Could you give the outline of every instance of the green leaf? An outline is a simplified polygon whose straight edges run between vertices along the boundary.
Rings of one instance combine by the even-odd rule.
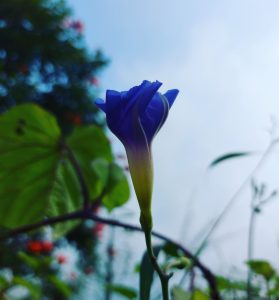
[[[185,257],[180,257],[172,261],[168,264],[166,266],[167,269],[177,269],[182,270],[180,269],[190,268],[192,265],[192,261],[189,259]]]
[[[136,273],[140,273],[140,267],[141,267],[140,263],[137,263],[134,267],[134,272]]]
[[[202,291],[198,289],[197,289],[193,292],[192,297],[192,299],[190,300],[208,300],[210,299],[208,295]]]
[[[109,178],[109,173],[110,163],[106,160],[102,158],[97,158],[92,161],[91,166],[96,175],[97,175],[100,186],[99,190],[102,191],[106,186],[108,182]]]
[[[27,265],[34,270],[38,269],[40,265],[40,260],[39,262],[38,258],[34,257],[29,255],[24,252],[23,253],[22,251],[18,253],[18,257]]]
[[[121,168],[117,165],[113,163],[109,166],[109,175],[107,184],[103,193],[104,193],[103,201],[102,202],[106,208],[110,211],[111,211],[115,208],[121,206],[127,202],[130,196],[129,184],[122,168]]]
[[[60,156],[59,144],[60,136],[60,130],[54,117],[36,105],[30,104],[26,104],[15,107],[6,113],[0,116],[0,212],[0,225],[10,228],[35,222],[44,217],[49,203],[49,198],[55,178]]]
[[[172,243],[166,242],[162,250],[168,255],[174,257],[180,257],[181,255],[181,254],[178,248],[177,247],[177,246]]]
[[[60,293],[68,299],[69,299],[70,295],[71,297],[72,292],[71,288],[64,282],[58,277],[54,275],[52,275],[48,277],[49,282],[51,282]]]
[[[209,166],[210,168],[215,166],[227,160],[231,159],[238,158],[246,156],[251,155],[254,153],[252,152],[236,152],[232,153],[229,153],[221,156],[215,159]]]
[[[50,201],[48,211],[48,217],[56,216],[76,211],[78,208],[82,207],[82,200],[80,188],[78,180],[74,170],[70,162],[64,159],[59,166],[57,171],[56,178],[53,184],[52,192],[50,195]],[[59,223],[53,227],[54,229],[54,237],[57,238],[63,235],[74,227],[80,223],[80,221],[69,221],[65,222]]]
[[[198,289],[194,290],[192,293],[185,291],[179,287],[174,287],[172,290],[172,294],[173,300],[208,300],[210,299],[208,295],[207,295],[202,291]]]
[[[9,287],[10,285],[10,281],[4,274],[0,274],[0,290],[3,290]]]
[[[247,286],[246,282],[232,280],[224,277],[222,276],[218,276],[217,279],[218,288],[220,291],[233,290],[245,291],[247,290]]]
[[[37,271],[41,269],[48,268],[51,264],[53,260],[54,259],[50,256],[33,256],[29,255],[22,251],[21,251],[17,254],[20,259],[34,271]]]
[[[279,278],[277,275],[274,279],[274,283],[273,288],[270,289],[268,293],[269,296],[272,296],[279,297]]]
[[[151,287],[153,282],[154,269],[151,263],[148,255],[147,252],[145,252],[142,259],[140,269],[140,300],[150,300]],[[160,246],[156,246],[153,248],[154,254],[157,257],[162,248],[161,244]]]
[[[137,297],[137,293],[135,289],[126,286],[113,284],[109,285],[107,285],[107,288],[115,293],[120,295],[124,297],[124,298],[131,299],[135,299]]]
[[[191,300],[191,293],[190,293],[186,291],[185,291],[179,287],[174,287],[172,290],[172,296],[173,300]]]
[[[103,196],[103,205],[110,211],[122,205],[128,201],[130,195],[128,182],[123,170],[119,166],[112,162],[112,157],[111,148],[108,140],[101,129],[94,126],[85,127],[76,129],[73,135],[68,138],[67,143],[73,151],[79,162],[85,178],[88,188],[89,186],[90,197],[93,201],[101,195]]]
[[[111,163],[112,157],[111,148],[108,140],[101,129],[97,127],[92,125],[92,126],[77,128],[70,137],[66,141],[69,146],[72,150],[80,165],[87,185],[89,189],[90,197],[94,201],[102,192],[104,186],[105,174],[102,174],[106,168],[105,162]]]
[[[42,292],[40,284],[34,282],[23,277],[18,276],[14,276],[16,277],[13,277],[13,281],[12,284],[19,285],[26,288],[29,292],[32,297],[32,299],[36,300],[40,300],[42,295]]]
[[[247,262],[246,262],[249,267],[254,273],[259,275],[265,278],[266,281],[269,281],[272,277],[276,275],[276,273],[274,269],[269,262],[268,262],[264,260],[251,260]]]

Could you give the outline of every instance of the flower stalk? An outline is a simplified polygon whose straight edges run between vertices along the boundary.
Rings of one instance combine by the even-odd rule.
[[[131,175],[140,210],[140,222],[145,235],[147,251],[153,266],[160,278],[162,287],[163,300],[169,300],[168,283],[171,275],[165,274],[159,265],[153,251],[151,238],[152,230],[152,212],[151,208],[152,200],[153,178],[153,167],[151,149],[152,141],[163,125],[168,115],[169,111],[177,96],[178,90],[174,89],[168,91],[164,94],[159,93],[158,90],[162,84],[160,81],[152,82],[145,80],[140,86],[136,86],[125,92],[120,92],[108,90],[106,94],[106,100],[96,99],[96,105],[106,113],[107,124],[110,129],[119,139],[123,144],[126,150]]]
[[[163,271],[159,265],[153,251],[151,235],[151,231],[145,230],[147,231],[144,231],[145,238],[147,250],[148,255],[150,259],[152,266],[159,276],[161,283],[162,290],[163,300],[169,300],[169,285],[168,287],[169,280],[172,276],[173,275],[172,273],[168,274]]]

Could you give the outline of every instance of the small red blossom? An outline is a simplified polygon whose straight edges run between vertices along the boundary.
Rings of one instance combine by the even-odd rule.
[[[80,21],[73,21],[70,26],[72,28],[77,31],[77,32],[81,34],[83,32],[84,28],[84,24]]]
[[[40,254],[42,252],[43,248],[41,241],[35,240],[31,241],[30,240],[27,244],[27,250],[35,254]]]
[[[103,231],[105,226],[105,224],[99,223],[98,223],[94,226],[93,231],[93,233],[98,237],[96,238],[101,238],[102,236]]]
[[[78,126],[82,124],[82,120],[80,115],[75,115],[73,119],[73,123],[76,125],[78,125]]]
[[[64,115],[65,119],[66,119],[73,124],[77,125],[78,126],[82,125],[82,118],[80,114],[78,114],[70,112],[66,112]]]
[[[47,253],[52,251],[54,247],[53,243],[50,241],[44,240],[46,241],[43,241],[41,242],[42,246],[42,250]]]
[[[99,86],[99,82],[98,78],[94,77],[91,77],[89,80],[90,84],[94,85],[95,86]]]
[[[56,257],[58,263],[61,264],[65,264],[67,261],[67,257],[63,255],[58,255],[57,258]]]

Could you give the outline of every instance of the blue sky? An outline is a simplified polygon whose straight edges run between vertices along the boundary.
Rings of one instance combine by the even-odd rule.
[[[163,81],[162,91],[172,88],[179,88],[180,94],[164,127],[154,142],[155,183],[153,209],[156,229],[173,236],[191,247],[199,231],[218,214],[254,167],[259,159],[258,155],[225,164],[205,174],[206,167],[217,155],[232,151],[252,150],[261,151],[266,148],[270,140],[270,118],[278,119],[279,113],[279,38],[279,2],[270,0],[263,1],[241,0],[227,1],[215,0],[209,1],[167,0],[69,0],[70,5],[74,8],[76,17],[82,19],[85,24],[85,34],[88,46],[93,49],[102,48],[111,60],[109,67],[102,73],[101,80],[104,95],[105,88],[126,90],[145,79]],[[214,236],[216,242],[209,247],[205,258],[218,271],[225,264],[239,266],[246,258],[250,194],[249,185]],[[277,243],[279,225],[278,218],[279,208],[278,199],[267,206],[258,221],[255,255],[259,258],[267,258],[276,261],[279,253]],[[278,188],[278,157],[274,154],[257,177],[258,181],[267,180],[271,189]],[[223,240],[218,237],[227,236],[231,238]],[[137,214],[133,220],[137,223]]]

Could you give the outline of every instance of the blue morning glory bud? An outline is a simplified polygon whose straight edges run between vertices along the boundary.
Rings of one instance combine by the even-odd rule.
[[[151,145],[154,138],[164,123],[167,117],[170,108],[174,102],[178,92],[176,89],[167,91],[164,95],[157,91],[163,83],[157,82],[151,82],[144,80],[140,86],[135,86],[128,91],[120,92],[112,90],[107,90],[105,103],[102,99],[96,99],[96,105],[106,113],[106,118],[109,129],[121,140],[126,150],[131,175],[141,212],[141,223],[143,228],[151,230],[152,226],[151,205],[153,182],[153,167],[151,149]]]

